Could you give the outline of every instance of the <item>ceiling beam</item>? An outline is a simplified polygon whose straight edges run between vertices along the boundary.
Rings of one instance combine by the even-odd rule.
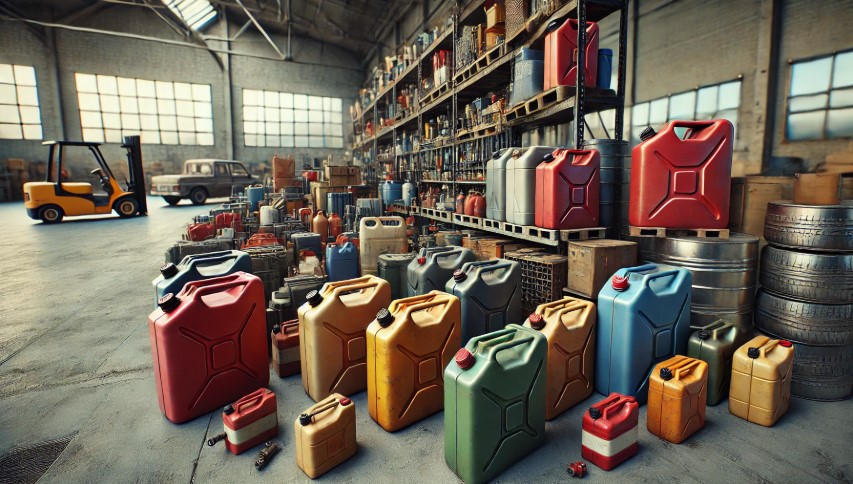
[[[155,8],[150,9],[162,20],[179,33],[181,33],[187,38],[197,45],[204,47],[215,60],[222,71],[226,71],[224,63],[217,53],[212,49],[196,30],[192,29],[185,21],[182,17],[167,9],[162,13]],[[149,6],[153,5],[153,0],[143,0],[145,4]]]
[[[12,5],[5,0],[0,0],[0,13],[9,17],[15,20],[22,21],[23,17],[21,13]],[[25,23],[25,27],[33,33],[43,45],[47,46],[48,45],[46,33],[43,28],[35,25]]]

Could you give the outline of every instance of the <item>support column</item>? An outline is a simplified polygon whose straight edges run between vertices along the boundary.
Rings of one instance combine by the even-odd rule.
[[[753,124],[754,128],[750,150],[755,163],[745,167],[746,174],[758,174],[768,165],[772,152],[776,118],[776,100],[779,84],[776,74],[779,67],[779,56],[781,25],[781,13],[782,5],[781,0],[762,0],[760,8],[760,21],[758,33],[758,39],[754,88]]]

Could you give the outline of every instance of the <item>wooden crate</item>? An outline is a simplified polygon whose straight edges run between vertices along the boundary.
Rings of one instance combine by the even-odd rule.
[[[620,268],[636,266],[637,257],[637,243],[628,241],[601,239],[581,241],[568,242],[568,280],[567,289],[587,297],[596,297],[599,291],[613,274]]]
[[[539,249],[522,249],[517,251],[507,252],[503,258],[519,262],[522,274],[522,310],[526,313],[532,313],[541,304],[558,300],[562,298],[562,291],[566,284],[568,262],[566,257],[549,253]]]

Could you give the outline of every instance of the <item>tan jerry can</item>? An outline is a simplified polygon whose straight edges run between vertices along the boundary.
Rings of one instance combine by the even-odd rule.
[[[729,395],[729,409],[732,414],[757,424],[770,427],[787,411],[789,404],[794,353],[794,348],[790,341],[772,339],[765,336],[757,336],[737,349],[733,357],[731,383]]]
[[[368,374],[367,394],[369,414],[380,425],[389,432],[398,430],[444,409],[444,387],[443,372],[461,346],[461,305],[458,297],[434,290],[427,294],[393,301],[389,309],[381,309],[367,330]]]
[[[390,305],[390,287],[388,282],[375,276],[366,276],[355,279],[327,283],[318,291],[312,291],[306,296],[307,302],[297,310],[300,327],[300,356],[303,387],[308,395],[317,402],[334,393],[350,395],[366,389],[367,379],[366,346],[365,331],[379,310]]]
[[[539,305],[534,313],[524,322],[523,326],[537,330],[546,337],[547,343],[546,419],[551,420],[591,395],[593,390],[596,340],[596,307],[594,303],[570,297]]]
[[[294,425],[297,466],[311,478],[317,478],[353,456],[357,450],[355,405],[349,398],[339,394],[333,394],[308,409],[295,420]]]
[[[647,406],[647,427],[649,432],[665,440],[678,444],[703,427],[705,422],[707,391],[708,365],[704,361],[680,355],[677,355],[656,365],[650,376],[649,392]]]

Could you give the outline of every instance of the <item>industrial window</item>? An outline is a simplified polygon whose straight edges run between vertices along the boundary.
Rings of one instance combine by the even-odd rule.
[[[246,146],[268,147],[329,148],[343,148],[343,128],[342,99],[334,98],[268,91],[243,89],[243,115],[244,141]]]
[[[205,145],[210,146],[214,144],[211,95],[211,85],[158,81],[76,73],[76,81],[83,139],[90,142],[121,142],[124,135],[140,134],[142,142],[148,144],[181,145]]]
[[[824,57],[794,62],[791,66],[791,77],[787,103],[786,139],[793,141],[853,137],[853,51],[847,51]]]
[[[217,18],[217,12],[209,0],[166,0],[164,3],[172,12],[183,20],[191,29],[201,31]]]
[[[39,105],[37,93],[37,86],[34,67],[29,66],[0,64],[0,138],[9,139],[16,139],[39,140],[43,138]]]
[[[636,104],[632,107],[631,126],[631,138],[633,145],[640,142],[639,134],[648,126],[659,126],[671,120],[692,120],[725,119],[729,120],[737,130],[738,109],[740,105],[741,79],[724,83],[707,86],[663,97],[658,99]]]

